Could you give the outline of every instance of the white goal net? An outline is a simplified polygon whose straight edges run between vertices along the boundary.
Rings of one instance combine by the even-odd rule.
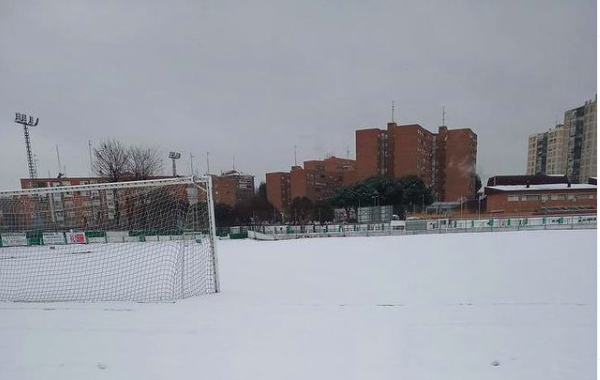
[[[92,184],[73,186],[53,186],[13,191],[0,191],[0,300],[34,302],[73,301],[123,301],[152,302],[169,301],[219,291],[212,195],[210,177],[179,178]]]

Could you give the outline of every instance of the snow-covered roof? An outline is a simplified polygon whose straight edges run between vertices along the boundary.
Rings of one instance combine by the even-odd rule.
[[[486,188],[499,191],[530,191],[553,190],[596,190],[598,186],[589,184],[573,184],[568,188],[568,184],[562,183],[560,184],[554,184],[532,185],[528,187],[525,185],[513,185],[493,186],[489,186]]]

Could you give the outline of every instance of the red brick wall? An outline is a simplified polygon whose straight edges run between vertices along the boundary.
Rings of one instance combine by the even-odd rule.
[[[573,189],[569,190],[551,190],[512,192],[496,192],[487,194],[486,201],[486,212],[522,213],[526,214],[533,213],[539,213],[543,207],[565,207],[569,208],[575,206],[589,206],[596,207],[597,197],[597,192],[592,190],[580,190]],[[522,196],[539,196],[540,200],[535,200],[523,199]],[[508,195],[513,196],[519,195],[519,200],[508,201]],[[541,199],[542,195],[548,197],[544,203]],[[554,197],[560,197],[565,196],[567,199],[552,199]],[[594,198],[589,199],[590,195]],[[573,197],[573,199],[568,199],[569,197]]]
[[[379,159],[381,153],[379,150],[379,133],[386,132],[376,128],[372,129],[356,130],[356,180],[359,181],[374,176],[378,175],[380,170]]]
[[[476,162],[477,144],[477,137],[469,128],[463,129],[448,130],[447,135],[445,158],[445,190],[442,201],[456,201],[463,197],[467,199],[472,199],[475,194]]]
[[[299,197],[306,197],[314,202],[330,198],[343,184],[343,172],[329,172],[322,170],[308,170],[297,167],[293,167],[291,173],[291,199]]]
[[[356,182],[357,182],[356,175],[356,170],[350,170],[352,171],[347,171],[343,173],[343,184],[344,186],[348,186]]]
[[[309,170],[324,170],[325,165],[324,161],[318,160],[311,160],[307,161],[304,161],[304,169]]]
[[[217,204],[221,203],[226,204],[232,207],[236,205],[237,199],[237,183],[233,178],[216,176],[212,175],[212,179],[213,191],[214,203]]]
[[[324,165],[324,170],[330,172],[343,172],[348,171],[355,170],[356,166],[356,161],[351,159],[346,159],[335,157],[330,157],[322,161]]]
[[[308,187],[308,174],[314,172],[314,170],[306,170],[299,167],[293,167],[290,173],[291,183],[291,194],[290,199],[292,200],[299,197],[310,197],[310,190]]]
[[[290,184],[290,173],[278,172],[266,174],[266,181],[267,199],[274,207],[281,211],[289,205],[291,189]]]
[[[422,178],[428,187],[432,181],[432,163],[433,141],[433,134],[417,124],[399,126],[391,123],[387,125],[390,137],[390,164],[389,171],[396,179],[408,175],[416,175]]]

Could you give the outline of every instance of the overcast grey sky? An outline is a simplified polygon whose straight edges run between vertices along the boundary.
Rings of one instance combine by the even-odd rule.
[[[397,102],[396,120],[400,123],[418,123],[434,132],[441,123],[442,105],[447,107],[446,123],[450,128],[470,127],[479,135],[478,170],[483,176],[525,172],[527,135],[550,128],[566,109],[580,105],[596,93],[596,4],[595,0],[557,1],[227,1],[52,1],[0,0],[0,188],[18,188],[18,178],[28,176],[22,130],[13,120],[15,110],[40,116],[40,124],[32,133],[32,146],[39,159],[39,176],[57,173],[55,145],[60,144],[61,158],[70,176],[89,174],[88,139],[94,143],[112,137],[127,143],[159,146],[166,155],[170,149],[183,152],[179,172],[189,173],[189,151],[195,155],[201,173],[206,170],[206,150],[211,152],[211,172],[230,169],[235,154],[237,169],[264,178],[264,172],[286,170],[293,164],[293,145],[298,145],[298,160],[323,158],[326,153],[354,157],[354,130],[366,127],[384,127],[390,118],[392,98]]]

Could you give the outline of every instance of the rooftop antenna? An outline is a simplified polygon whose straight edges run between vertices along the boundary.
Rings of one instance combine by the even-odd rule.
[[[91,140],[88,140],[88,149],[89,153],[90,167],[90,177],[93,173],[93,168],[92,151],[92,144]]]
[[[61,161],[60,159],[59,146],[60,145],[56,144],[56,149],[58,165],[58,174],[59,178],[63,175]]]
[[[346,151],[346,155],[347,157],[345,158],[349,159],[350,157],[350,153],[349,146],[345,147],[347,148]]]
[[[35,166],[32,156],[32,152],[29,131],[29,127],[33,127],[37,126],[39,122],[39,118],[35,119],[31,116],[17,112],[15,116],[15,123],[21,124],[23,127],[27,158],[28,162],[29,178],[33,179],[37,177]]]
[[[445,114],[446,114],[445,110],[445,106],[441,107],[443,108],[442,113],[442,126],[446,126],[445,123]]]
[[[298,146],[294,145],[294,166],[297,166],[297,147]]]
[[[235,165],[235,155],[233,155],[233,170],[235,171],[236,170]]]
[[[391,116],[392,123],[395,123],[395,100],[392,100],[392,118]]]
[[[193,177],[194,173],[194,168],[193,161],[194,157],[192,153],[190,151],[190,166],[191,174]]]
[[[209,175],[210,173],[210,168],[209,155],[209,151],[207,151],[206,154],[207,170],[206,174]]]

